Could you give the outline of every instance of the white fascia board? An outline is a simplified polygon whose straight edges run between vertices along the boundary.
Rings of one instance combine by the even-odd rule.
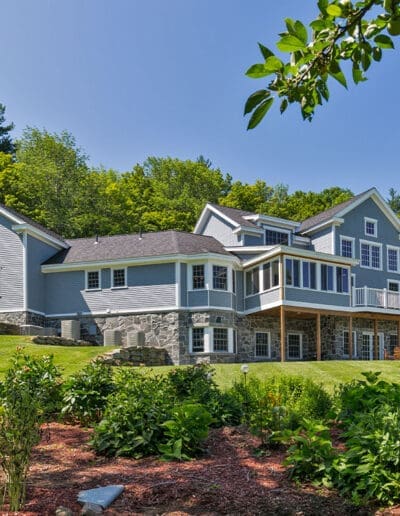
[[[82,270],[97,268],[111,268],[117,266],[132,266],[165,263],[174,263],[177,261],[181,261],[185,263],[189,263],[193,261],[206,260],[214,260],[231,263],[240,264],[240,260],[236,257],[223,255],[215,253],[201,253],[203,254],[189,255],[165,255],[149,257],[142,257],[127,259],[110,260],[104,261],[77,262],[68,264],[54,264],[42,265],[41,270],[44,273],[71,271]]]
[[[301,232],[301,233],[306,234],[311,234],[321,230],[328,226],[333,225],[338,226],[344,223],[344,219],[337,216],[335,216],[330,219],[310,228],[306,230]]]
[[[269,251],[275,247],[276,246],[225,246],[224,249],[228,251],[228,252],[242,254],[242,253],[249,254],[255,254]]]
[[[31,236],[37,239],[55,247],[59,250],[62,248],[67,249],[69,248],[68,244],[57,239],[39,229],[34,227],[27,223],[19,223],[12,226],[12,229],[18,233],[21,232],[25,232]]]
[[[21,219],[16,216],[12,214],[7,210],[3,208],[0,208],[0,215],[2,215],[4,216],[16,224],[21,224],[23,223],[22,219]]]
[[[364,202],[370,198],[374,200],[384,213],[386,216],[395,227],[397,231],[400,231],[400,220],[376,188],[374,188],[367,192],[361,197],[338,213],[337,216],[342,217]]]
[[[209,204],[207,204],[203,210],[197,223],[193,231],[194,234],[199,234],[201,233],[201,229],[205,221],[206,215],[207,217],[207,212],[209,211],[218,215],[219,216],[231,225],[236,228],[240,227],[241,226],[226,215],[213,206]]]
[[[238,227],[232,231],[234,234],[243,233],[254,234],[258,234],[262,235],[264,234],[264,230],[261,228],[254,228],[246,226],[240,226]]]
[[[355,259],[334,255],[302,249],[285,246],[277,246],[272,250],[252,259],[248,260],[242,264],[244,269],[252,266],[266,259],[268,259],[281,254],[318,261],[331,262],[349,266],[357,265],[360,261]]]
[[[295,228],[299,227],[301,223],[293,221],[286,219],[259,214],[251,215],[243,216],[243,218],[247,220],[261,222],[265,222],[272,225],[284,228]]]

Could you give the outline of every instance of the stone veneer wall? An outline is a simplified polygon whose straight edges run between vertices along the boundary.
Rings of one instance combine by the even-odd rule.
[[[0,322],[21,326],[20,325],[30,324],[40,326],[45,326],[45,316],[31,312],[19,311],[21,312],[12,312],[0,313]]]

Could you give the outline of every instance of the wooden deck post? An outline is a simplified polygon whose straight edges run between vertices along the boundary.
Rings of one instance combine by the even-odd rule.
[[[321,361],[321,314],[318,312],[316,316],[316,355],[317,361]]]
[[[349,317],[348,333],[349,331],[349,359],[350,359],[354,358],[353,347],[354,349],[353,336],[353,329],[352,331],[353,325],[353,319],[351,314]]]
[[[286,345],[285,347],[286,339],[286,322],[285,318],[286,318],[285,310],[283,305],[281,305],[280,310],[280,344],[281,362],[285,362],[286,360],[286,350],[285,352]]]
[[[378,342],[378,322],[376,318],[374,320],[374,351],[373,356],[374,360],[378,360],[379,359]]]

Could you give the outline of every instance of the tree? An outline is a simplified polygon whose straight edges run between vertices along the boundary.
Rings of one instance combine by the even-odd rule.
[[[9,134],[14,128],[14,123],[7,124],[9,125],[4,125],[5,121],[5,111],[6,109],[4,105],[0,103],[0,152],[8,154],[14,154],[15,148],[12,140]]]
[[[316,107],[329,99],[328,79],[331,77],[347,88],[347,79],[341,67],[342,62],[347,61],[351,63],[353,82],[357,84],[366,80],[365,72],[369,69],[373,61],[381,61],[383,50],[394,49],[394,44],[391,36],[400,36],[400,0],[318,0],[319,16],[308,24],[312,34],[301,21],[286,18],[286,31],[281,34],[277,46],[280,51],[291,55],[285,63],[269,49],[259,43],[263,62],[251,66],[246,73],[248,77],[257,79],[273,76],[267,87],[254,92],[248,99],[245,105],[244,115],[251,114],[247,129],[252,129],[258,125],[270,109],[275,99],[281,99],[280,112],[284,112],[289,104],[296,103],[300,105],[303,119],[312,120]]]

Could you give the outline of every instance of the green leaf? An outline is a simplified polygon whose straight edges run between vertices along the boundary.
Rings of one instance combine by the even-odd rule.
[[[271,72],[272,73],[277,72],[282,69],[283,65],[284,66],[282,61],[276,57],[274,56],[270,56],[272,57],[267,58],[265,64],[265,69]]]
[[[340,7],[334,4],[331,4],[327,6],[326,11],[329,15],[335,17],[339,17],[342,15],[342,11]]]
[[[254,112],[250,119],[249,124],[248,122],[247,130],[255,128],[261,121],[264,117],[271,107],[273,103],[274,98],[268,98],[268,99],[261,103]]]
[[[366,79],[363,74],[363,73],[359,68],[355,67],[354,66],[352,72],[354,83],[357,84],[366,80]]]
[[[270,96],[270,92],[264,89],[263,90],[259,90],[250,95],[246,102],[244,110],[244,115],[248,114],[249,113],[259,104],[264,100]]]
[[[323,20],[317,19],[310,23],[310,27],[315,31],[319,31],[324,30],[327,26],[327,24],[325,20]]]
[[[339,66],[338,62],[334,61],[333,61],[330,66],[329,73],[335,79],[346,88],[347,88],[347,82],[345,77]]]
[[[281,104],[280,107],[280,112],[282,115],[287,108],[288,106],[288,100],[286,99],[284,99]]]
[[[374,39],[374,41],[379,48],[386,49],[394,49],[394,45],[392,40],[389,36],[382,34],[377,36]]]
[[[301,21],[297,20],[294,25],[295,31],[298,38],[306,45],[308,41],[308,33],[307,29],[303,24]]]
[[[291,35],[287,35],[282,37],[280,41],[277,44],[278,49],[283,52],[294,52],[300,50],[302,50],[306,48],[306,46],[300,39],[295,36]]]
[[[256,64],[252,66],[246,71],[245,75],[246,75],[251,78],[261,78],[271,74],[273,72],[266,70],[265,65],[264,63],[260,64]]]
[[[372,56],[375,61],[379,62],[381,60],[382,56],[382,49],[377,47],[374,47],[372,52]]]
[[[269,57],[274,56],[274,53],[262,44],[260,43],[258,43],[259,48],[265,60],[267,60]]]

